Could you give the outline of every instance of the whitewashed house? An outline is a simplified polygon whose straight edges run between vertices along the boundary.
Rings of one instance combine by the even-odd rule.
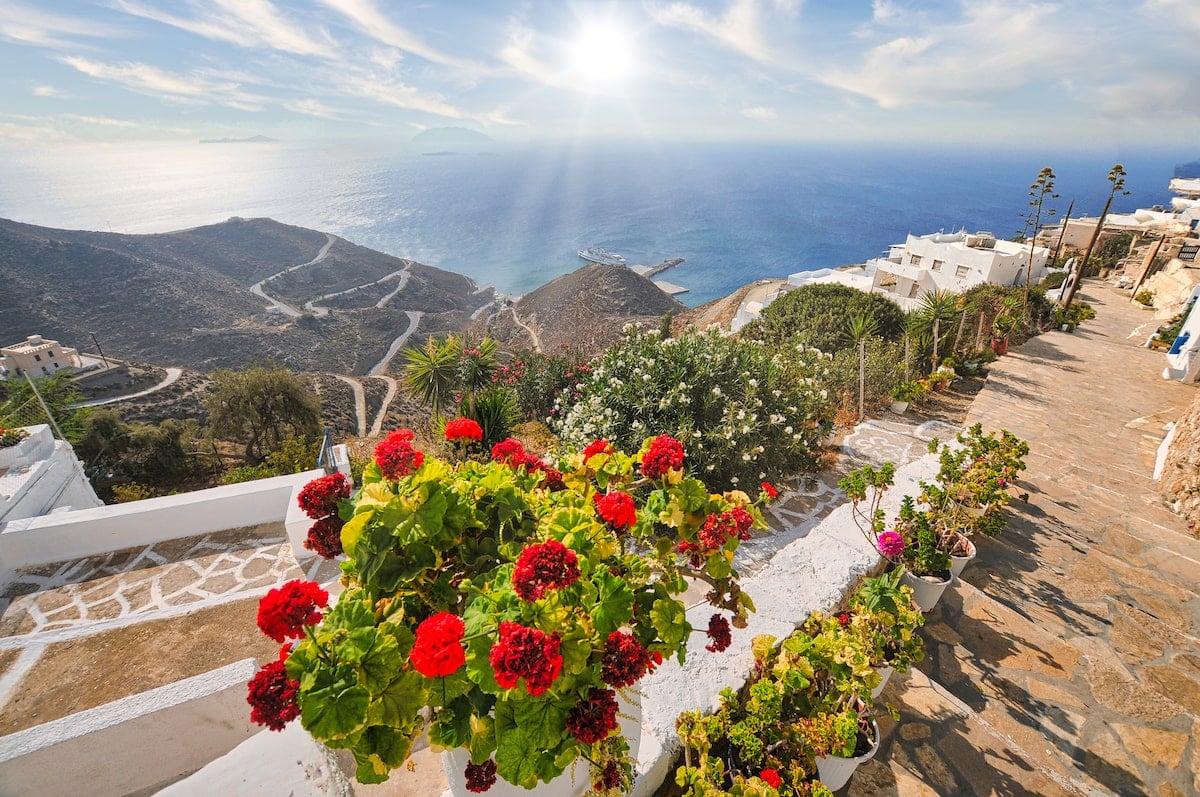
[[[959,231],[954,233],[935,233],[921,236],[909,235],[904,243],[890,246],[886,257],[869,260],[863,268],[872,276],[871,291],[886,295],[906,310],[917,308],[924,293],[940,291],[962,292],[976,285],[987,283],[1012,286],[1024,284],[1031,253],[1030,245],[997,239],[992,233]],[[1037,284],[1045,277],[1049,251],[1046,247],[1033,246],[1030,284]]]

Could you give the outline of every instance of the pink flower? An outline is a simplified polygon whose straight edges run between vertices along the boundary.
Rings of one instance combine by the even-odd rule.
[[[886,557],[893,558],[900,556],[903,552],[905,548],[905,541],[902,535],[895,531],[885,531],[879,535],[877,543],[880,553]]]

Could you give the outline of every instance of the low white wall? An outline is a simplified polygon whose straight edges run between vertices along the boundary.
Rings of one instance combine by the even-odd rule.
[[[0,527],[0,567],[11,572],[21,568],[74,559],[161,541],[285,520],[294,491],[323,473],[322,469],[307,472],[116,505],[59,513],[12,521]]]
[[[246,659],[216,670],[0,738],[0,795],[88,796],[123,795],[168,783],[225,754],[258,730],[249,720],[245,685],[258,669],[254,659]]]

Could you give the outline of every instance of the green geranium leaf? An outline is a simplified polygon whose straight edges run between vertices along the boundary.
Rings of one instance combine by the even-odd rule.
[[[384,688],[375,701],[371,702],[370,713],[372,722],[399,728],[409,727],[416,722],[418,713],[428,702],[427,679],[414,671],[406,671],[401,673],[389,684]]]
[[[613,632],[625,624],[632,618],[633,594],[628,584],[624,579],[614,576],[606,570],[600,570],[593,578],[599,589],[599,596],[592,613],[593,622],[598,633],[605,639]]]
[[[358,782],[365,784],[377,784],[385,782],[389,778],[390,770],[382,766],[382,762],[369,756],[360,756],[356,753],[355,758],[357,765],[355,777]]]
[[[718,579],[728,578],[732,572],[732,568],[730,563],[727,558],[723,549],[719,549],[710,555],[706,560],[705,569],[713,578]]]
[[[576,626],[560,635],[560,653],[563,659],[563,674],[573,676],[584,672],[587,668],[592,652],[591,637],[581,628]]]
[[[434,749],[450,749],[466,745],[470,740],[472,711],[468,701],[460,699],[438,710],[435,717],[428,730],[429,742]]]
[[[353,669],[346,667],[340,667],[335,670],[317,671],[310,690],[302,689],[298,697],[303,727],[319,739],[334,739],[344,737],[358,730],[365,724],[370,697],[368,690],[357,682]]]
[[[669,650],[680,648],[682,662],[682,650],[691,631],[691,627],[686,618],[685,610],[681,603],[673,599],[659,599],[654,602],[651,612],[651,621],[654,628]]]
[[[404,660],[400,653],[397,641],[393,636],[381,633],[373,633],[373,643],[361,658],[359,664],[363,681],[373,696],[376,696],[391,683],[404,666]],[[361,629],[373,631],[375,629]]]
[[[710,495],[708,490],[704,483],[695,479],[685,479],[675,486],[673,491],[682,510],[687,513],[697,513],[704,512],[707,506]]]
[[[335,629],[373,629],[374,623],[374,615],[368,602],[369,598],[362,590],[348,590],[339,599],[337,603],[324,619],[321,626],[322,631],[329,631]]]
[[[374,763],[376,759],[388,770],[401,766],[407,759],[412,749],[412,739],[390,727],[384,726],[374,726],[367,728],[363,738],[364,745]]]
[[[586,556],[592,545],[588,537],[594,531],[596,524],[595,516],[591,513],[578,508],[560,508],[543,520],[542,527],[548,537],[559,540],[567,547]]]
[[[358,542],[363,531],[370,522],[374,515],[374,509],[369,509],[365,511],[360,511],[342,527],[340,534],[342,545],[345,552],[351,558],[355,557]]]
[[[556,765],[557,751],[547,743],[551,737],[557,737],[553,744],[557,748],[562,736],[566,712],[557,708],[552,702],[540,701],[525,701],[516,708],[513,702],[497,703],[495,715],[496,736],[498,743],[495,756],[498,774],[510,782],[531,790],[540,780],[548,781],[562,772],[563,768]],[[561,730],[557,733],[551,731],[555,727]]]

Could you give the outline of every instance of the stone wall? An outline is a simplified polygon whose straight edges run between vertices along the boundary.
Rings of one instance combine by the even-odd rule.
[[[1177,422],[1161,475],[1160,489],[1164,498],[1174,511],[1182,515],[1194,534],[1200,535],[1200,394]]]

